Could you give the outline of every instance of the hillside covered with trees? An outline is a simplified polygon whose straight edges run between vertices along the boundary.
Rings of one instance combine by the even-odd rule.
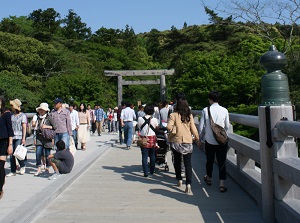
[[[207,15],[210,19],[211,23],[207,25],[197,25],[189,26],[184,23],[182,29],[171,28],[170,30],[160,31],[153,29],[146,33],[135,34],[134,29],[128,26],[121,30],[102,27],[92,34],[90,29],[73,10],[69,10],[68,16],[63,18],[51,7],[46,10],[34,10],[31,14],[18,17],[3,18],[0,24],[0,89],[9,99],[18,98],[25,102],[26,111],[30,112],[44,100],[51,105],[55,97],[62,96],[67,102],[71,98],[75,99],[75,103],[84,102],[93,104],[98,102],[104,107],[115,107],[117,102],[117,78],[104,76],[104,70],[124,70],[175,69],[175,75],[166,77],[167,85],[167,100],[172,100],[176,91],[185,92],[191,106],[195,109],[201,109],[207,105],[207,93],[213,89],[218,89],[222,94],[222,104],[232,112],[252,114],[260,103],[260,78],[267,72],[259,65],[259,59],[269,48],[273,41],[279,51],[285,51],[287,39],[292,41],[286,54],[289,62],[284,71],[288,76],[293,104],[299,107],[300,81],[299,71],[300,65],[300,45],[299,40],[300,30],[298,24],[293,24],[293,37],[290,32],[290,25],[275,24],[270,29],[274,38],[270,41],[252,30],[259,24],[251,23],[234,22],[231,16],[224,18],[220,17],[212,10],[206,8]],[[159,85],[152,85],[138,86],[134,85],[123,87],[123,98],[134,103],[138,101],[147,102],[159,102]],[[156,80],[159,77],[142,77]],[[126,80],[132,80],[137,77],[127,77]]]

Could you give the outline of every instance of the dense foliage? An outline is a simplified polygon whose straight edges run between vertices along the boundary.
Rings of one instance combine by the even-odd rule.
[[[210,18],[211,24],[187,26],[186,22],[181,30],[171,26],[171,30],[161,31],[153,29],[146,33],[135,34],[134,29],[128,26],[121,30],[101,27],[93,34],[90,29],[72,9],[64,19],[52,8],[45,10],[37,9],[27,16],[3,18],[0,24],[0,89],[9,99],[18,98],[23,101],[28,112],[33,110],[41,102],[45,101],[51,104],[55,97],[62,96],[67,103],[71,98],[75,99],[75,103],[84,102],[93,104],[98,102],[104,107],[115,107],[117,102],[117,78],[104,76],[104,70],[124,70],[175,69],[175,74],[166,77],[167,85],[167,100],[173,100],[175,92],[181,91],[185,92],[191,106],[195,109],[201,109],[207,105],[207,93],[213,89],[218,89],[223,95],[221,104],[233,111],[237,111],[242,107],[247,109],[241,109],[245,113],[253,113],[254,109],[260,102],[260,79],[265,72],[259,63],[260,57],[268,50],[271,43],[253,33],[247,28],[255,24],[234,23],[231,17],[223,19],[211,10],[207,10],[207,14]],[[300,80],[298,75],[300,55],[299,32],[293,38],[293,44],[287,55],[289,63],[284,71],[288,75],[293,103],[299,108]],[[132,85],[123,87],[123,98],[132,102],[143,101],[141,103],[156,102],[160,100],[159,85]],[[125,80],[158,79],[158,75],[153,77],[126,77]],[[275,43],[279,51],[283,48],[284,42],[279,36]]]

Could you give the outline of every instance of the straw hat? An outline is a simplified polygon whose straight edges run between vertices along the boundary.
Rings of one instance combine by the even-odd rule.
[[[114,110],[118,110],[118,107],[115,107]]]
[[[36,108],[36,112],[37,111],[40,109],[44,110],[45,111],[50,111],[49,106],[48,108],[48,103],[41,103],[39,107]]]
[[[20,100],[19,99],[15,99],[11,101],[10,100],[10,105],[12,105],[12,107],[16,110],[22,111],[21,110],[21,106],[22,104]]]

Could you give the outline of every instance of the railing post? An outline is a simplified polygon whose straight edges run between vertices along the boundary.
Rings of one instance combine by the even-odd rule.
[[[260,62],[263,67],[267,70],[267,73],[263,76],[261,81],[262,93],[262,102],[258,109],[259,121],[260,146],[261,162],[262,201],[262,208],[263,218],[265,222],[275,222],[275,200],[279,190],[278,181],[278,177],[273,174],[273,160],[278,157],[279,151],[280,150],[285,148],[285,142],[274,137],[274,128],[278,121],[284,117],[293,120],[293,109],[291,105],[289,93],[288,80],[285,74],[280,71],[287,62],[285,55],[277,51],[274,45],[272,45],[269,51],[261,57]]]

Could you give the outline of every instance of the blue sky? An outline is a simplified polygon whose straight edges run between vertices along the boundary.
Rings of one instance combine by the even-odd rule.
[[[54,8],[63,17],[68,14],[68,9],[73,9],[76,14],[81,17],[82,21],[86,23],[88,27],[91,27],[93,32],[102,27],[117,29],[125,29],[125,26],[128,25],[133,28],[136,34],[144,32],[149,32],[153,27],[161,31],[170,29],[173,25],[180,30],[185,22],[189,25],[194,25],[209,24],[208,17],[205,12],[200,0],[2,0],[0,8],[0,19],[11,16],[27,16],[33,11],[39,9],[44,10],[48,8]]]

